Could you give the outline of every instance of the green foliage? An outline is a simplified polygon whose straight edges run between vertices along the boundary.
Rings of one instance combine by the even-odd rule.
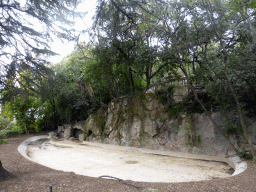
[[[250,150],[248,150],[244,148],[241,150],[236,151],[236,155],[247,160],[249,160],[253,159],[253,157]]]
[[[138,95],[140,99],[140,100],[144,101],[148,101],[148,99],[145,94],[146,93],[140,92]]]
[[[200,147],[201,143],[201,137],[202,136],[199,135],[195,136],[196,143],[196,147]]]
[[[33,75],[33,79],[37,81],[33,84],[37,86],[44,76],[44,79],[49,72],[49,68],[44,65],[49,64],[45,58],[51,55],[56,55],[56,53],[52,52],[49,44],[53,39],[72,40],[74,39],[73,33],[75,29],[70,27],[74,24],[74,18],[82,16],[85,14],[75,12],[74,9],[81,1],[69,1],[71,0],[57,1],[32,0],[21,2],[17,0],[10,1],[2,1],[0,9],[3,15],[5,15],[2,19],[0,28],[1,32],[0,41],[0,68],[2,69],[0,72],[0,90],[4,89],[9,92],[3,96],[8,98],[11,95],[23,94],[18,88],[24,86],[19,81],[23,71],[30,71]],[[32,82],[32,79],[27,78],[26,81]],[[9,80],[13,81],[11,84]]]
[[[37,119],[36,120],[34,126],[34,128],[36,132],[40,132],[44,130],[46,127],[45,128],[46,124],[46,123],[45,119],[39,118]]]
[[[197,146],[195,147],[200,147],[200,141],[201,143],[200,136],[196,136],[192,135],[188,132],[185,133],[185,134],[187,138],[187,142],[184,144],[189,146],[192,147]],[[198,139],[199,137],[199,141]]]
[[[168,89],[160,89],[155,91],[155,93],[159,101],[164,105],[174,102],[173,101],[174,86],[172,85],[170,85],[166,88]]]
[[[102,1],[101,6],[97,7],[93,34],[97,39],[95,46],[98,56],[98,61],[101,61],[101,65],[105,65],[109,66],[108,71],[104,69],[105,73],[110,72],[105,78],[110,82],[112,82],[111,85],[115,89],[111,91],[114,97],[122,95],[134,95],[134,92],[139,92],[146,87],[148,88],[152,82],[160,81],[168,77],[175,76],[176,72],[177,66],[169,61],[169,56],[162,51],[163,47],[160,46],[161,42],[160,38],[156,36],[163,32],[158,30],[163,28],[157,24],[162,23],[157,19],[163,17],[158,11],[163,8],[161,2],[159,8],[157,3],[152,3],[152,8],[156,10],[155,15],[147,12],[146,1],[145,4],[138,1],[135,3],[128,1],[120,1],[116,2],[112,1]],[[167,71],[171,71],[174,73],[166,75]],[[137,13],[142,13],[136,17]],[[118,79],[118,83],[114,82]],[[119,11],[124,9],[126,11]]]
[[[229,123],[231,124],[226,125],[224,131],[226,135],[231,136],[229,135],[233,135],[237,136],[242,134],[242,128],[240,124],[238,123],[233,124],[235,123]]]
[[[201,135],[196,135],[196,129],[194,125],[194,118],[193,114],[186,114],[186,115],[189,125],[186,129],[186,133],[185,133],[187,138],[187,142],[185,144],[190,146],[193,147],[200,147],[201,143]]]
[[[0,138],[11,137],[12,137],[24,134],[25,132],[26,131],[22,128],[23,129],[18,128],[14,128],[11,130],[7,130],[0,132]]]
[[[163,105],[167,104],[168,99],[166,95],[166,92],[163,90],[157,90],[156,93],[158,99]]]
[[[50,63],[43,59],[47,56],[57,54],[50,50],[49,42],[56,38],[61,39],[73,40],[74,28],[71,28],[75,17],[79,17],[85,14],[75,12],[74,9],[82,1],[72,1],[68,0],[60,1],[51,1],[35,0],[25,1],[21,3],[15,0],[13,1],[3,1],[0,8],[2,12],[6,17],[3,17],[0,28],[1,29],[0,44],[1,48],[0,59],[0,84],[1,104],[3,109],[1,116],[5,117],[10,120],[16,118],[17,122],[17,126],[27,132],[32,131],[38,131],[44,129],[43,123],[50,124],[51,115],[45,113],[44,110],[49,111],[48,109],[42,107],[45,101],[41,102],[41,96],[45,98],[43,95],[39,95],[39,88],[52,72],[46,65]],[[34,25],[35,21],[38,24],[36,29]],[[13,130],[15,127],[9,127]],[[13,131],[14,134],[17,132]]]
[[[0,145],[3,144],[7,144],[8,143],[7,140],[0,140]]]
[[[87,79],[87,74],[86,67],[91,64],[84,55],[85,54],[88,55],[89,53],[87,49],[89,49],[86,45],[86,50],[81,50],[73,52],[70,56],[61,63],[55,67],[54,71],[55,70],[57,74],[55,77],[55,81],[58,80],[59,84],[57,87],[58,92],[54,92],[53,88],[53,96],[55,105],[55,109],[62,123],[68,123],[80,120],[85,119],[96,109],[98,104],[95,98],[95,92],[93,88],[90,83],[91,79]],[[77,54],[79,55],[81,51],[86,51],[83,55],[77,56]]]
[[[2,131],[1,134],[4,134],[12,131],[13,130],[17,129],[16,122],[17,121],[11,121],[3,117],[0,117],[0,131]],[[1,113],[2,116],[4,116],[4,113]]]
[[[9,128],[10,121],[2,117],[0,117],[0,130],[10,129]]]
[[[4,18],[1,23],[2,23],[1,28],[2,33],[1,38],[1,46],[5,45],[6,46],[18,49],[20,48],[16,45],[21,42],[27,45],[33,51],[41,53],[50,53],[50,51],[42,47],[48,47],[46,42],[46,38],[50,39],[57,36],[58,38],[65,36],[67,40],[71,38],[67,32],[68,30],[66,25],[70,25],[73,23],[71,19],[82,15],[73,11],[73,9],[68,9],[71,7],[76,7],[79,1],[74,2],[66,0],[59,2],[52,1],[32,0],[21,3],[15,0],[11,2],[7,1],[2,3],[1,9],[4,15],[8,15],[9,17]],[[53,25],[54,20],[60,22],[64,26]],[[38,28],[34,28],[31,20],[35,21],[39,26]],[[47,26],[47,31],[41,30],[39,29],[44,26]],[[21,50],[18,51],[22,52]]]
[[[12,96],[9,100],[4,102],[3,109],[2,116],[7,116],[11,120],[14,116],[16,120],[16,126],[20,128],[20,129],[24,129],[27,133],[31,131],[35,131],[35,122],[39,114],[41,102],[36,93],[30,90],[30,89],[33,85],[28,82],[27,79],[32,78],[31,76],[31,72],[27,71],[23,71],[19,81],[23,86],[19,89],[21,90],[23,94],[15,95],[17,96]],[[4,93],[3,91],[3,96],[8,93],[7,89]]]
[[[181,101],[177,103],[169,103],[168,106],[168,113],[169,117],[176,117],[183,114],[203,113],[204,111],[198,102],[196,101],[195,100],[192,94],[193,93],[189,93],[189,95],[187,96]]]
[[[167,123],[167,125],[174,128],[176,132],[179,132],[180,128],[180,126],[175,123]]]
[[[244,13],[246,9],[250,8],[251,9],[255,9],[256,7],[256,1],[254,0],[229,0],[227,3],[228,10],[229,10],[231,14],[235,14],[239,13],[246,14]]]
[[[60,63],[54,66],[50,70],[44,67],[45,63],[31,54],[21,55],[17,54],[9,66],[1,82],[5,82],[5,86],[1,91],[3,111],[2,115],[8,119],[16,118],[18,127],[28,132],[55,129],[61,124],[84,120],[101,106],[106,106],[112,99],[124,96],[135,97],[139,95],[143,101],[146,97],[141,93],[153,83],[160,84],[165,81],[170,82],[179,78],[184,82],[184,73],[193,85],[197,84],[204,85],[207,92],[201,99],[208,109],[224,109],[235,110],[236,105],[226,82],[226,72],[245,111],[253,117],[256,113],[256,99],[255,76],[256,72],[255,41],[255,1],[236,1],[232,0],[223,2],[219,0],[209,1],[164,1],[160,2],[128,1],[109,1],[101,0],[97,9],[91,39],[96,41],[87,44],[81,41],[76,47],[74,51]],[[182,114],[203,113],[202,109],[191,93],[179,103],[173,102],[174,85],[155,92],[161,103],[167,106],[169,116],[178,116]],[[52,13],[62,21],[69,23],[63,14],[71,10],[56,9],[59,5],[68,6],[74,4],[70,1],[59,2],[42,2],[44,6],[36,6],[27,14],[38,19],[45,13],[43,22],[52,23],[49,19]],[[25,35],[31,34],[30,39],[39,39],[41,44],[41,34],[31,28],[25,27],[23,23],[19,23],[18,31],[23,29]],[[239,127],[227,126],[226,134],[236,133]],[[47,53],[47,49],[30,47],[37,52]],[[25,3],[33,5],[36,1],[28,1]],[[60,37],[68,37],[64,34],[59,34]]]
[[[184,109],[183,111],[184,107],[183,109],[183,105],[184,104],[180,103],[177,105],[169,105],[168,114],[169,117],[176,117],[180,115],[185,113]]]
[[[0,133],[6,134],[4,133],[6,133],[12,130],[13,130],[17,129],[16,122],[14,121],[10,121],[5,118],[1,117],[0,118],[0,131],[3,131],[1,132]]]
[[[161,123],[165,122],[163,121],[165,120],[161,117],[157,120]]]

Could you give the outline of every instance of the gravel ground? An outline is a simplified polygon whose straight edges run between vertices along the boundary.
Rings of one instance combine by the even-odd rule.
[[[205,191],[217,192],[215,191],[232,192],[236,191],[243,192],[256,192],[256,164],[250,161],[247,161],[248,166],[247,170],[237,176],[226,178],[215,178],[211,180],[205,181],[174,183],[161,183],[139,182],[128,181],[100,178],[94,178],[85,176],[77,175],[71,172],[67,172],[57,171],[36,163],[30,161],[21,156],[17,150],[17,147],[26,139],[36,135],[31,135],[27,136],[21,136],[7,139],[9,144],[0,145],[0,160],[4,168],[9,171],[12,175],[4,180],[0,180],[0,192],[26,192],[30,191],[37,192],[49,192],[52,185],[52,192],[71,192],[76,191],[101,192],[120,192],[139,191],[162,192],[171,191],[175,192],[182,191],[196,192],[200,191],[207,192]]]

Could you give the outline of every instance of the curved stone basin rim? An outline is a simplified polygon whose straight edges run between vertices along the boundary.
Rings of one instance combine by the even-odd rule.
[[[177,157],[195,159],[202,160],[217,161],[221,162],[225,162],[231,166],[235,171],[232,175],[233,176],[234,176],[241,173],[246,170],[247,166],[246,162],[241,160],[240,158],[236,156],[232,156],[228,158],[213,156],[200,155],[196,155],[184,153],[176,153],[165,151],[160,151],[154,150],[154,152],[153,154],[165,155]],[[27,144],[32,141],[35,141],[41,139],[48,138],[47,134],[42,136],[38,136],[32,137],[22,142],[18,148],[18,150],[21,154],[23,156],[28,159],[32,161],[32,160],[27,154],[27,148],[28,148]],[[127,147],[127,150],[131,150],[138,151],[145,153],[152,154],[152,150],[148,149]],[[94,145],[98,145],[97,144],[98,143],[93,143]],[[101,145],[102,144],[98,144],[99,145]]]

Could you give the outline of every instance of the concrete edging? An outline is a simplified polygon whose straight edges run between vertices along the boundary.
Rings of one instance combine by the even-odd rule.
[[[229,157],[228,160],[232,162],[235,166],[235,172],[230,176],[234,176],[239,174],[243,172],[247,169],[247,163],[239,158],[239,157],[234,155],[234,156]]]
[[[30,142],[35,141],[41,139],[48,138],[48,136],[47,135],[44,135],[40,136],[35,136],[27,139],[20,144],[17,149],[22,156],[31,161],[32,161],[31,158],[28,157],[27,152],[27,146],[28,148],[27,144]]]
[[[233,155],[228,158],[221,157],[217,156],[197,155],[185,153],[181,153],[166,151],[162,151],[160,152],[155,150],[145,149],[139,148],[141,149],[131,147],[127,147],[126,151],[127,150],[134,150],[138,151],[139,150],[140,152],[154,154],[162,155],[166,155],[178,157],[195,159],[202,160],[216,161],[225,162],[231,166],[235,171],[231,176],[234,176],[239,174],[243,172],[247,169],[247,163],[244,161],[240,159],[240,157]],[[29,160],[32,161],[28,156],[27,153],[27,145],[30,141],[31,142],[41,139],[48,138],[48,136],[47,135],[44,135],[40,136],[35,136],[27,139],[20,144],[18,148],[19,153],[24,157]],[[93,143],[96,145],[98,144]]]

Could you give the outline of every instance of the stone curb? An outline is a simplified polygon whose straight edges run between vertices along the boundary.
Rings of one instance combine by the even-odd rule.
[[[21,155],[27,159],[31,161],[32,161],[31,158],[28,157],[27,153],[27,149],[28,145],[26,145],[30,142],[35,141],[41,139],[48,138],[48,137],[47,135],[44,135],[40,136],[36,136],[29,138],[24,141],[18,146],[18,150]]]
[[[185,153],[175,152],[169,152],[165,151],[160,153],[159,152],[154,154],[165,155],[167,155],[166,154],[170,156],[185,158],[192,159],[204,160],[213,161],[225,162],[231,166],[235,171],[234,172],[231,176],[234,176],[239,174],[243,172],[247,169],[247,165],[246,161],[244,161],[239,157],[235,155],[230,156],[227,158],[219,156],[198,155],[194,154]],[[150,153],[146,151],[148,150],[141,150],[141,152]]]
[[[152,150],[139,148],[139,151],[145,153],[154,154],[161,155],[166,155],[176,157],[192,159],[204,160],[213,161],[225,162],[231,166],[235,171],[231,176],[234,176],[239,174],[243,172],[247,169],[247,165],[246,161],[244,161],[239,157],[235,155],[232,155],[226,158],[221,156],[215,156],[203,155],[199,155],[187,153],[178,152],[166,151],[160,151],[154,150],[154,152],[152,153]],[[129,150],[138,151],[138,148],[130,147],[126,150]]]
[[[247,163],[239,158],[238,156],[233,155],[228,158],[221,157],[217,156],[197,155],[184,153],[177,153],[166,151],[158,152],[154,150],[155,152],[152,153],[153,150],[145,149],[141,149],[130,147],[129,147],[125,150],[133,150],[146,153],[162,155],[167,155],[177,157],[188,158],[202,160],[216,161],[225,162],[231,166],[235,171],[231,176],[234,176],[239,174],[243,172],[247,169]],[[27,152],[28,143],[31,142],[41,139],[48,138],[48,136],[47,135],[43,135],[41,136],[37,136],[29,138],[21,143],[18,148],[18,150],[22,156],[31,161],[33,161],[28,157]],[[92,143],[96,145],[102,145],[100,144]]]
[[[227,159],[232,162],[234,164],[235,168],[234,167],[235,171],[231,176],[234,176],[239,174],[243,172],[247,169],[247,164],[246,162],[241,160],[238,156],[232,156]]]

